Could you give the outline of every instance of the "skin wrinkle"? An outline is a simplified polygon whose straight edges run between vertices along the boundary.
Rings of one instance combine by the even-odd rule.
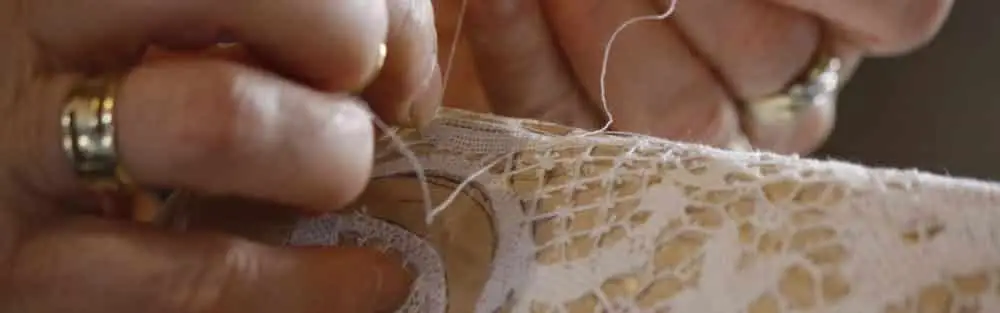
[[[903,49],[895,55],[899,55],[916,50],[929,44],[934,37],[933,34],[937,33],[943,25],[944,21],[950,12],[947,8],[951,6],[953,0],[935,0],[936,5],[930,5],[920,6],[927,10],[919,11],[923,14],[907,14],[903,16],[918,17],[915,22],[906,23],[906,25],[911,25],[914,27],[897,27],[896,29],[903,34],[896,34],[913,42],[908,47]]]
[[[199,312],[210,311],[210,309],[219,305],[220,294],[222,294],[222,290],[226,290],[226,279],[217,279],[226,272],[230,264],[224,263],[212,262],[212,256],[209,254],[204,255],[200,264],[207,264],[210,266],[199,266],[202,270],[192,271],[189,279],[179,279],[178,287],[171,287],[170,290],[175,290],[179,293],[176,297],[180,312]]]
[[[538,103],[552,103],[548,105],[528,105],[515,117],[549,120],[585,129],[595,129],[600,127],[606,119],[605,113],[601,110],[599,105],[591,105],[583,106],[583,109],[592,113],[582,116],[578,116],[574,113],[567,113],[575,110],[570,104],[585,103],[589,103],[589,99],[585,99],[575,89],[569,88],[561,88],[562,91],[550,94],[551,99],[543,98],[539,98]],[[566,117],[580,117],[569,119]]]
[[[249,84],[264,88],[264,84],[254,84],[248,81],[259,79],[255,77],[242,77],[233,73],[228,68],[221,71],[204,71],[202,75],[219,75],[219,78],[207,80],[213,82],[232,82],[208,88],[214,91],[209,93],[215,97],[209,101],[190,99],[186,101],[169,101],[171,102],[202,107],[179,111],[175,114],[182,114],[186,111],[202,111],[198,116],[170,118],[185,122],[177,125],[171,130],[169,141],[185,143],[184,154],[173,153],[176,157],[171,162],[177,165],[160,168],[194,168],[204,166],[204,162],[221,162],[241,153],[238,148],[252,148],[239,146],[242,141],[253,142],[240,139],[252,136],[267,134],[268,132],[244,124],[251,124],[247,119],[253,116],[258,104],[266,100],[253,97],[264,95],[267,89],[253,89],[253,96],[247,93],[252,89],[244,87]],[[179,89],[177,95],[188,93],[183,98],[190,98],[195,92]],[[133,149],[122,146],[122,160],[131,160],[123,153]],[[252,118],[253,126],[267,119]],[[159,116],[146,116],[151,124]],[[205,190],[209,192],[231,192],[231,190]],[[125,131],[126,123],[120,123],[121,131]],[[278,97],[273,89],[269,98]],[[129,102],[127,98],[123,94],[121,102]],[[136,173],[136,177],[153,176]],[[127,144],[129,140],[122,140],[122,144]],[[265,125],[260,125],[268,129],[272,128]],[[132,130],[131,134],[140,133]],[[135,91],[136,95],[143,91]],[[224,180],[222,176],[216,180]],[[230,77],[235,79],[230,81]]]
[[[594,104],[578,91],[583,89],[578,79],[571,72],[571,66],[563,50],[559,49],[548,18],[545,6],[530,1],[520,0],[510,0],[476,4],[489,11],[490,21],[477,23],[475,19],[470,19],[468,26],[484,29],[486,33],[497,32],[490,27],[520,27],[520,31],[508,29],[502,30],[498,33],[508,38],[512,34],[518,34],[518,38],[509,38],[520,44],[528,39],[527,49],[518,49],[511,57],[510,50],[503,56],[491,56],[491,52],[497,50],[493,46],[507,44],[507,41],[496,42],[493,36],[472,36],[471,41],[479,40],[477,47],[484,47],[477,50],[476,64],[481,67],[489,67],[492,71],[480,72],[480,79],[487,82],[493,81],[497,75],[488,72],[501,71],[503,77],[514,77],[560,83],[519,83],[520,87],[529,91],[507,92],[513,86],[499,90],[495,88],[485,88],[493,103],[502,103],[506,105],[491,105],[493,111],[499,114],[517,117],[549,120],[584,128],[598,128],[606,116],[599,105]],[[525,75],[529,73],[537,73],[540,66],[551,63],[555,69],[540,71],[545,74]],[[497,65],[495,60],[502,60],[502,66]],[[579,110],[589,113],[581,116]],[[548,78],[549,74],[560,77]],[[531,34],[525,38],[521,34]]]
[[[198,262],[187,262],[189,266],[195,266],[201,269],[193,271],[188,271],[190,277],[176,280],[177,285],[168,289],[176,292],[169,300],[173,305],[167,306],[177,308],[178,312],[210,312],[222,309],[233,304],[222,302],[224,298],[232,300],[228,295],[245,293],[240,287],[259,283],[261,276],[261,268],[260,257],[266,254],[264,250],[244,242],[232,241],[227,244],[206,243],[201,249],[203,254]],[[211,248],[225,247],[225,252],[216,252]],[[222,258],[222,262],[217,262],[217,258]],[[220,243],[227,241],[222,239]]]
[[[714,108],[713,113],[706,115],[712,117],[704,126],[694,126],[688,129],[686,136],[689,138],[706,138],[710,142],[722,142],[732,136],[724,133],[730,130],[725,127],[732,124],[727,119],[727,113],[723,113],[724,107],[736,107],[737,111],[739,108],[732,105],[734,97],[733,89],[726,81],[723,77],[718,67],[712,63],[698,47],[694,45],[690,37],[678,23],[675,19],[667,19],[664,26],[672,29],[677,35],[678,40],[685,46],[695,60],[706,68],[708,73],[726,96],[727,104],[712,106]],[[700,131],[690,131],[697,128]]]
[[[62,1],[47,1],[26,1],[21,16],[25,17],[21,24],[26,25],[25,32],[38,50],[45,53],[33,53],[45,58],[40,64],[48,73],[65,72],[104,73],[110,70],[121,70],[130,65],[134,65],[134,61],[146,50],[145,43],[138,38],[127,38],[117,34],[108,34],[100,38],[91,38],[92,42],[82,41],[71,36],[63,37],[64,33],[74,33],[66,30],[69,26],[61,23],[49,24],[36,23],[36,21],[49,21],[54,19],[47,8],[60,6],[53,3]],[[168,14],[150,16],[133,12],[119,12],[115,14],[102,14],[101,19],[110,16],[127,20],[132,17],[141,16],[142,20],[164,16]],[[82,27],[89,31],[94,30],[86,27],[97,27],[105,21],[98,21],[87,25],[74,25],[74,27]],[[127,24],[136,25],[165,24],[161,19],[154,22],[141,23],[131,20]],[[77,56],[81,55],[87,55],[86,61]],[[109,6],[104,9],[113,9],[119,6]]]
[[[503,114],[508,114],[524,118],[548,119],[555,118],[560,122],[568,123],[577,126],[596,126],[596,121],[581,121],[574,119],[564,120],[558,116],[568,116],[563,112],[575,110],[577,105],[583,101],[571,101],[580,97],[572,85],[559,84],[555,87],[561,90],[557,92],[543,91],[523,93],[527,95],[543,94],[547,96],[540,98],[532,97],[530,103],[523,99],[513,99],[506,93],[489,92],[493,99],[510,99],[501,103],[511,102],[518,103],[521,110],[514,110],[503,105],[494,105],[496,112]],[[521,62],[506,62],[502,67],[505,72],[514,73],[530,73],[537,67],[537,62],[545,62],[539,58],[525,57],[512,59]],[[525,56],[542,54],[536,51],[544,48],[540,45],[530,45],[537,48],[531,51],[522,51]],[[536,86],[550,90],[552,86],[540,85]],[[513,76],[521,76],[518,74],[513,74]],[[588,108],[591,106],[582,106]]]
[[[259,258],[266,253],[261,249],[245,243],[239,243],[234,245],[230,245],[225,254],[225,265],[220,272],[218,277],[219,285],[216,296],[227,294],[235,287],[233,283],[240,281],[240,285],[255,285],[261,282],[261,264]],[[215,301],[219,301],[216,297]]]
[[[582,125],[586,125],[594,129],[598,128],[607,122],[607,118],[608,113],[604,111],[602,101],[595,101],[586,96],[586,94],[578,91],[583,90],[583,84],[576,75],[568,75],[568,84],[564,93],[572,93],[572,96],[566,96],[567,102],[572,103],[582,103],[586,102],[590,105],[581,105],[582,109],[591,114],[585,114],[593,119],[592,121],[582,122]],[[556,58],[564,72],[571,72],[571,65],[564,49],[555,49]],[[555,35],[550,31],[548,31],[550,42],[559,48],[558,40],[552,37]],[[544,21],[546,25],[546,30],[552,29],[552,20],[545,18]],[[540,6],[539,8],[544,17],[547,6]]]
[[[381,270],[377,269],[373,269],[375,280],[375,292],[372,294],[382,294],[383,292],[384,284],[383,279],[384,281],[384,274]],[[373,299],[372,302],[377,304],[377,300]]]
[[[705,127],[709,120],[727,120],[722,116],[705,116],[723,112],[706,106],[727,104],[724,96],[704,69],[694,62],[687,47],[675,41],[673,33],[662,26],[670,24],[649,21],[631,25],[618,35],[607,58],[610,63],[607,69],[608,106],[613,110],[617,130],[663,136],[678,140],[693,140],[706,143],[710,138],[693,138],[690,134],[698,132],[710,132],[712,137],[723,137],[728,131],[695,129]],[[590,99],[600,99],[600,81],[595,79],[600,77],[601,60],[607,51],[607,40],[597,40],[574,34],[578,32],[594,32],[590,37],[606,38],[624,21],[639,17],[656,15],[657,11],[648,0],[642,0],[620,6],[604,1],[595,1],[585,7],[567,8],[571,3],[554,3],[548,12],[558,34],[561,47],[574,58],[574,75],[586,84],[584,90]],[[577,28],[570,25],[586,20],[593,21]],[[636,58],[653,61],[646,65],[636,62]],[[597,6],[605,10],[594,11],[593,6]],[[649,50],[643,51],[640,46]]]
[[[730,47],[722,47],[718,44],[711,46],[714,40],[696,40],[691,33],[695,31],[690,28],[699,27],[693,21],[685,23],[685,12],[680,11],[677,19],[670,20],[677,30],[682,41],[690,48],[693,53],[709,70],[731,99],[744,101],[782,91],[804,72],[807,71],[818,47],[811,47],[807,53],[784,60],[778,65],[763,65],[765,75],[778,77],[754,81],[747,80],[747,77],[756,76],[737,71],[728,73],[725,69],[730,68],[746,67],[746,64],[732,64],[728,67],[724,66],[725,53],[713,57],[709,52]],[[756,19],[752,26],[756,29],[774,29],[785,25],[788,19],[783,19],[781,15],[811,16],[789,8],[783,7],[767,2],[759,3],[755,1],[744,5],[761,6],[754,11],[765,17]],[[754,36],[742,36],[742,38],[725,38],[739,40],[745,46],[762,43],[756,41]],[[783,37],[777,40],[767,37],[759,37],[768,39],[763,44],[783,44],[788,41]],[[733,31],[741,31],[724,26],[714,30]],[[760,47],[751,46],[747,49],[760,50]],[[762,87],[761,81],[765,82],[766,88]],[[766,15],[762,12],[772,12]]]
[[[770,1],[798,9],[820,17],[837,32],[843,34],[844,40],[856,44],[872,55],[885,57],[896,56],[910,52],[928,44],[941,27],[953,4],[953,0],[891,1],[848,0],[831,2],[827,1],[801,0],[770,0]]]
[[[740,134],[739,129],[726,129],[730,125],[739,125],[743,124],[737,116],[744,113],[746,108],[741,105],[736,105],[738,99],[735,84],[726,79],[720,67],[709,58],[703,49],[698,46],[680,24],[677,20],[669,19],[666,26],[675,29],[677,37],[689,50],[694,58],[700,61],[714,81],[720,86],[729,103],[719,106],[713,106],[717,112],[707,115],[713,117],[703,126],[693,126],[684,134],[689,138],[706,138],[710,142],[724,142],[728,139],[735,143],[742,140],[745,135]],[[753,125],[747,125],[746,129]],[[695,129],[700,131],[693,131]]]

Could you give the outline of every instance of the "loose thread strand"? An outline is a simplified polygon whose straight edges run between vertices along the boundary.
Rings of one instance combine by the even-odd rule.
[[[629,19],[615,29],[604,48],[600,76],[600,89],[601,105],[607,119],[606,123],[599,129],[576,135],[579,137],[583,137],[605,133],[609,131],[614,122],[614,118],[607,96],[606,82],[611,50],[617,37],[628,27],[639,22],[664,20],[670,17],[676,10],[677,0],[670,0],[668,8],[660,14],[636,17]],[[504,155],[494,160],[465,178],[449,195],[443,202],[426,211],[426,223],[431,224],[436,216],[448,208],[457,198],[466,187],[491,168],[517,153],[516,151]],[[463,0],[459,10],[456,29],[448,61],[448,66],[446,70],[444,86],[447,86],[448,76],[452,68],[452,62],[455,56],[466,11],[468,0]]]
[[[375,114],[370,112],[375,126],[388,136],[393,145],[397,146],[399,153],[411,164],[419,182],[425,210],[432,210],[434,207],[431,196],[429,182],[425,174],[425,170],[416,154],[409,148],[404,140],[397,134],[393,128],[389,126]]]
[[[607,89],[606,82],[610,60],[611,50],[618,36],[628,27],[636,23],[646,21],[659,21],[667,19],[676,11],[677,0],[670,0],[669,5],[665,12],[660,14],[635,17],[628,20],[623,23],[613,32],[604,48],[599,83],[601,105],[607,119],[606,123],[599,129],[582,134],[581,136],[588,136],[600,134],[609,131],[614,122],[614,117],[610,109],[610,105],[607,96]]]

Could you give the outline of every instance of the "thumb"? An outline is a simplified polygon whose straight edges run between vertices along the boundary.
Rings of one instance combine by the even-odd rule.
[[[400,262],[381,252],[355,247],[313,248],[271,247],[220,234],[196,233],[171,234],[142,226],[97,219],[74,217],[54,223],[23,242],[13,258],[10,276],[0,276],[0,285],[10,289],[0,293],[0,312],[71,312],[88,313],[127,312],[134,313],[157,312],[202,312],[235,313],[276,312],[299,313],[324,312],[381,312],[394,309],[408,294],[408,277]]]

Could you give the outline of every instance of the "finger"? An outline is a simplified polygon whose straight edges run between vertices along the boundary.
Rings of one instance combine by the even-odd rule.
[[[738,122],[731,101],[702,61],[689,49],[676,29],[668,23],[658,22],[634,23],[619,35],[611,50],[606,81],[609,106],[619,130],[649,134],[673,139],[724,145],[738,137]],[[585,0],[560,0],[544,2],[557,36],[577,75],[591,99],[600,99],[601,87],[600,82],[605,46],[614,30],[631,18],[659,14],[654,6],[645,0],[615,1]]]
[[[829,135],[833,128],[835,115],[835,104],[831,103],[813,106],[803,111],[797,113],[793,120],[770,122],[750,120],[745,127],[752,147],[759,149],[781,154],[806,154],[818,149],[820,145]]]
[[[230,37],[246,45],[286,74],[328,90],[356,90],[371,80],[379,59],[378,48],[385,42],[388,23],[385,1],[356,0],[342,1],[250,1],[237,4],[225,1],[139,1],[105,0],[55,1],[26,1],[24,10],[32,36],[46,52],[87,64],[96,69],[102,69],[111,64],[121,65],[122,60],[135,60],[146,45],[159,41],[176,44],[201,45],[212,43],[224,37]]]
[[[463,0],[434,1],[436,25],[438,40],[438,60],[443,72],[442,76],[444,88],[444,102],[446,106],[477,112],[488,113],[492,112],[475,67],[474,56],[469,46],[467,36],[464,36],[465,25],[459,23],[462,13]],[[458,32],[461,26],[462,32]]]
[[[144,65],[134,70],[121,85],[116,104],[116,129],[120,162],[139,184],[188,189],[216,194],[232,194],[318,209],[337,208],[357,196],[365,184],[372,166],[373,134],[369,116],[358,100],[343,96],[322,94],[238,64],[208,60],[180,60]],[[29,151],[42,151],[44,158],[25,161],[43,183],[39,190],[69,192],[78,188],[68,162],[56,143],[61,141],[56,117],[63,101],[54,95],[64,95],[74,81],[60,78],[38,97],[47,110],[34,119],[42,127],[28,125],[43,135]]]
[[[233,62],[255,68],[260,68],[259,62],[244,46],[236,45],[219,46],[197,51],[189,51],[169,50],[152,47],[145,52],[142,59],[142,63],[147,63],[176,60],[179,59],[191,60],[208,59]]]
[[[836,44],[836,40],[822,37],[821,27],[816,19],[803,13],[769,3],[749,0],[729,1],[707,0],[681,3],[675,20],[693,46],[715,69],[733,96],[745,103],[752,103],[756,100],[786,91],[810,67],[817,53],[833,53],[833,51],[818,51],[818,49],[832,49],[829,44]],[[751,145],[759,149],[782,153],[805,153],[817,148],[829,133],[833,125],[834,115],[833,104],[824,104],[800,113],[793,121],[773,122],[751,121],[745,124]],[[824,38],[833,41],[824,43]]]
[[[953,0],[895,0],[879,1],[857,0],[833,1],[798,0],[770,0],[776,3],[789,6],[818,16],[830,23],[832,27],[841,32],[842,38],[858,45],[871,53],[884,55],[902,53],[916,48],[928,42],[940,29],[952,6]]]
[[[369,107],[389,124],[416,127],[425,123],[435,114],[441,101],[440,73],[436,67],[435,58],[433,50],[433,38],[430,42],[431,48],[421,51],[412,48],[428,45],[414,38],[413,34],[401,34],[389,42],[389,47],[397,50],[393,58],[389,58],[387,69],[380,71],[381,75],[370,87],[364,90],[364,96],[369,101]],[[182,51],[151,48],[145,54],[143,60],[147,62],[178,59],[205,59],[226,60],[257,68],[261,67],[259,60],[249,53],[245,47],[240,45],[224,45],[197,51]],[[414,66],[416,58],[421,55],[430,58],[422,62],[430,66]],[[428,75],[421,72],[428,72],[432,77],[418,78],[419,75]]]
[[[437,47],[433,8],[429,0],[388,0],[389,20],[390,29],[387,44],[387,58],[384,65],[375,81],[365,89],[364,96],[370,103],[373,110],[379,115],[388,119],[388,123],[414,127],[425,124],[435,115],[441,103],[442,93],[441,75],[437,60]]]
[[[111,221],[85,218],[74,218],[50,224],[23,243],[6,271],[9,289],[0,295],[0,312],[77,312],[81,313],[114,312],[213,312],[226,313],[281,312],[296,313],[319,312],[385,312],[400,304],[408,292],[408,276],[399,261],[383,253],[361,248],[294,248],[266,246],[227,236],[205,233],[170,234],[130,224],[117,224]]]
[[[591,129],[602,126],[600,116],[574,80],[572,71],[561,57],[559,49],[550,32],[541,9],[541,2],[532,0],[472,0],[468,4],[465,32],[475,56],[475,64],[494,113],[515,117],[541,119],[566,125]]]
[[[769,3],[752,0],[702,0],[698,1],[683,1],[678,4],[678,10],[674,20],[692,46],[718,73],[734,96],[739,99],[756,99],[784,89],[809,66],[820,45],[821,35],[818,20],[803,13]],[[653,0],[655,4],[663,1]]]

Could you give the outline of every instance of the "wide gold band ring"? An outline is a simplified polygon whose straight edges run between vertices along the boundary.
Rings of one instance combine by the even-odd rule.
[[[89,187],[101,191],[116,191],[132,184],[129,177],[120,167],[116,139],[115,114],[115,95],[117,91],[118,77],[84,79],[70,90],[61,117],[63,149],[78,177],[86,182]]]

